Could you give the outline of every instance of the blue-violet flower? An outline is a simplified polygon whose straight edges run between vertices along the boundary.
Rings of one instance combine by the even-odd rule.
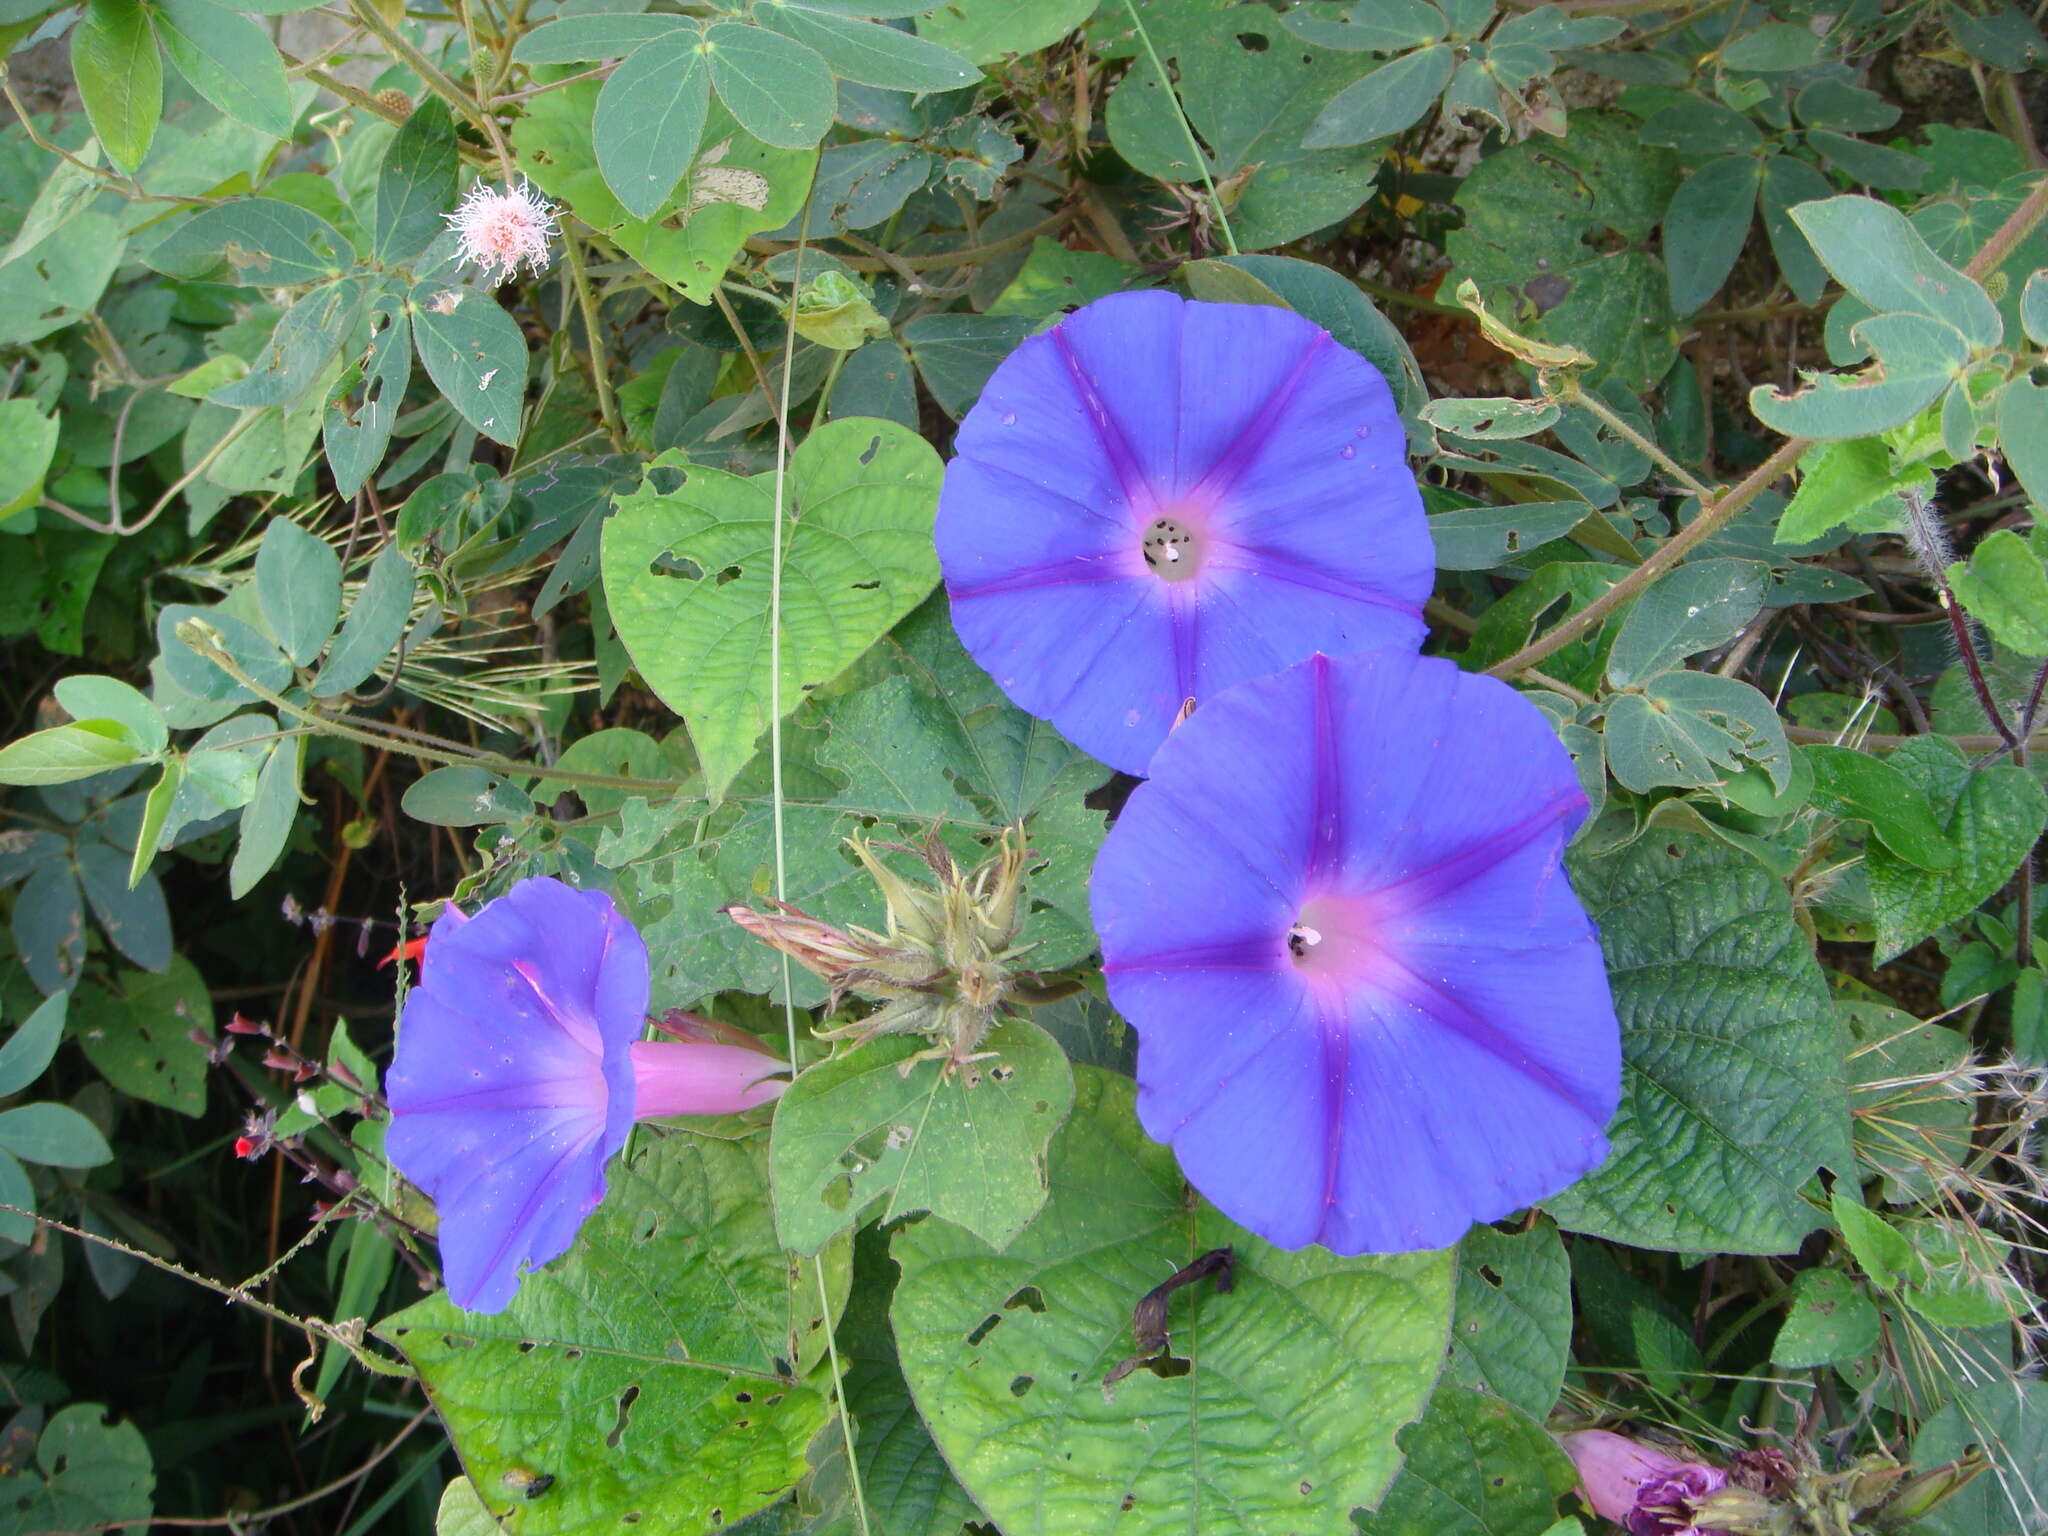
[[[1561,871],[1562,850],[1587,809],[1572,763],[1541,713],[1499,681],[1391,648],[1342,658],[1317,657],[1209,700],[1164,745],[1100,850],[1090,889],[1111,1000],[1140,1033],[1137,1109],[1148,1135],[1173,1145],[1187,1179],[1226,1215],[1283,1248],[1316,1242],[1340,1253],[1428,1249],[1555,1192],[1601,1161],[1620,1088],[1619,1030],[1595,932]]]
[[[1432,545],[1390,389],[1375,367],[1306,319],[1281,308],[1191,302],[1159,290],[1102,298],[1020,345],[997,369],[961,426],[942,492],[934,536],[961,642],[1015,702],[1112,767],[1141,774],[1187,703],[1322,652],[1419,645],[1435,567]]]
[[[522,1265],[535,1268],[565,1251],[606,1188],[605,1165],[624,1144],[635,1119],[735,1112],[771,1100],[786,1086],[770,1077],[787,1065],[758,1049],[700,1031],[688,1041],[641,1041],[649,997],[648,957],[642,938],[605,895],[543,877],[523,880],[469,919],[450,903],[434,925],[419,982],[406,997],[397,1052],[385,1084],[392,1115],[385,1151],[395,1167],[436,1202],[444,1270],[451,1299],[469,1311],[500,1312],[517,1292]]]

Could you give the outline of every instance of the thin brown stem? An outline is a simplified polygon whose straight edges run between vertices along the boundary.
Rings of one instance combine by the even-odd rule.
[[[1810,442],[1794,438],[1783,445],[1739,483],[1720,498],[1704,505],[1695,520],[1592,602],[1487,671],[1497,677],[1510,678],[1536,664],[1595,628],[1730,522],[1783,475],[1791,471]]]
[[[431,1405],[417,1412],[388,1443],[348,1474],[292,1500],[254,1511],[237,1511],[218,1516],[202,1517],[151,1516],[105,1522],[89,1528],[45,1533],[45,1536],[96,1536],[103,1532],[149,1526],[189,1528],[225,1527],[237,1531],[256,1528],[272,1520],[305,1507],[359,1483],[389,1457],[432,1415]]]

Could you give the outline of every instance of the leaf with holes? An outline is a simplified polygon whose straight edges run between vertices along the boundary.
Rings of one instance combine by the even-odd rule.
[[[1689,562],[1670,572],[1635,601],[1617,636],[1609,656],[1608,679],[1616,688],[1635,685],[1681,663],[1686,657],[1717,647],[1739,634],[1761,607],[1769,585],[1769,570],[1760,562],[1729,558]]]
[[[1562,1389],[1573,1324],[1569,1263],[1555,1225],[1544,1221],[1523,1232],[1510,1234],[1476,1225],[1460,1244],[1455,1311],[1445,1381],[1485,1391],[1540,1419],[1550,1412]]]
[[[213,1035],[212,1003],[204,980],[188,960],[178,954],[163,974],[124,969],[116,973],[111,986],[82,983],[70,1004],[69,1029],[99,1072],[119,1091],[193,1117],[203,1113],[206,1097],[208,1039]],[[191,1038],[196,1030],[204,1039]]]
[[[1769,699],[1750,683],[1712,673],[1677,670],[1654,677],[1641,693],[1618,694],[1610,703],[1605,728],[1605,747],[1610,769],[1619,783],[1640,793],[1661,786],[1691,787],[1715,784],[1751,765],[1766,770],[1778,795],[1791,787],[1794,766],[1784,729]]]
[[[1238,183],[1228,217],[1239,246],[1249,251],[1282,245],[1347,216],[1366,199],[1384,157],[1379,147],[1308,148],[1303,138],[1336,95],[1374,69],[1378,61],[1364,54],[1303,48],[1264,7],[1205,7],[1151,2],[1140,6],[1161,61],[1171,61],[1177,91],[1163,82],[1141,50],[1110,98],[1105,120],[1112,145],[1135,168],[1164,182],[1200,188],[1205,171],[1219,183]],[[1206,165],[1197,162],[1181,112],[1204,150]]]
[[[1592,379],[1618,378],[1636,390],[1647,390],[1665,375],[1676,355],[1677,333],[1665,268],[1640,248],[1664,214],[1676,179],[1676,161],[1668,151],[1646,144],[1634,121],[1611,115],[1574,113],[1568,137],[1532,139],[1483,158],[1456,194],[1466,222],[1446,238],[1453,267],[1439,287],[1445,294],[1470,277],[1493,313],[1514,317],[1515,328],[1539,341],[1575,346],[1597,360]]]
[[[759,1136],[736,1141],[642,1128],[626,1158],[612,1165],[610,1195],[586,1224],[568,1256],[527,1275],[509,1310],[494,1316],[466,1313],[438,1294],[385,1319],[374,1331],[414,1363],[479,1493],[510,1532],[575,1536],[639,1525],[650,1533],[705,1530],[735,1521],[779,1499],[806,1471],[805,1447],[829,1419],[825,1396],[812,1381],[825,1355],[827,1319],[810,1265],[794,1265],[777,1245],[767,1198],[767,1143]],[[842,1244],[822,1259],[834,1308],[844,1301],[850,1257]]]
[[[941,1451],[981,1508],[1004,1530],[1117,1530],[1135,1536],[1200,1529],[1204,1536],[1349,1536],[1351,1509],[1376,1502],[1400,1466],[1394,1433],[1421,1409],[1442,1363],[1453,1287],[1449,1252],[1342,1258],[1317,1248],[1283,1253],[1221,1218],[1187,1191],[1168,1149],[1146,1140],[1135,1121],[1132,1082],[1097,1069],[1076,1070],[1076,1110],[1052,1145],[1050,1201],[1036,1220],[1000,1255],[962,1229],[933,1218],[899,1230],[890,1247],[902,1271],[891,1314],[906,1379]],[[1145,1293],[1207,1250],[1233,1248],[1232,1286],[1223,1294],[1206,1278],[1171,1297],[1169,1354],[1104,1391],[1110,1365],[1133,1352],[1132,1308]]]
[[[2010,763],[1974,766],[1959,747],[1943,736],[1914,737],[1893,750],[1887,762],[1904,773],[1927,798],[1949,841],[1959,848],[1960,860],[1952,870],[1922,870],[1879,845],[1868,849],[1865,860],[1877,930],[1875,962],[1884,965],[1944,925],[1966,915],[2002,888],[2039,837],[2048,818],[2048,799],[2028,769]]]
[[[784,225],[802,209],[818,159],[816,149],[776,150],[740,128],[730,111],[712,101],[702,129],[702,150],[671,196],[644,222],[628,213],[606,181],[593,149],[593,122],[600,86],[587,80],[533,98],[511,132],[520,170],[552,197],[566,202],[581,221],[604,234],[659,279],[676,287],[695,304],[710,304],[730,264],[749,236]]]
[[[488,291],[424,281],[414,286],[406,301],[418,356],[436,387],[464,419],[494,441],[514,446],[518,439],[528,364],[526,341],[517,324]]]
[[[374,297],[368,305],[370,344],[359,365],[353,363],[333,387],[322,417],[323,445],[340,494],[352,497],[382,461],[411,377],[413,356],[411,327],[405,320],[403,295],[389,290]],[[351,399],[359,381],[362,392],[360,404]]]
[[[1789,395],[1773,385],[1758,385],[1750,392],[1750,410],[1767,426],[1786,435],[1829,441],[1872,435],[1904,425],[1943,394],[1961,374],[1969,354],[1969,343],[1951,324],[1922,315],[1902,312],[1870,316],[1850,327],[1850,337],[1877,356],[1878,361],[1857,374],[1829,372],[1805,375],[1800,389]]]
[[[677,471],[657,465],[639,491],[621,497],[603,536],[602,566],[607,600],[617,631],[649,686],[687,721],[712,793],[723,793],[770,722],[771,679],[769,635],[772,539],[777,510],[773,475],[746,478],[690,465],[671,493],[658,488]],[[783,558],[780,706],[786,712],[849,665],[931,590],[939,576],[931,536],[941,469],[939,457],[921,438],[895,423],[854,418],[829,423],[807,436],[790,463]]]
[[[869,1509],[887,1536],[958,1536],[962,1526],[981,1516],[946,1464],[914,1406],[899,1363],[887,1313],[898,1279],[885,1234],[871,1225],[855,1235],[852,1290],[836,1337],[842,1363],[845,1400],[857,1428],[856,1450]]]
[[[74,1403],[54,1415],[36,1443],[35,1469],[15,1465],[8,1481],[13,1485],[0,1511],[0,1536],[29,1536],[61,1530],[95,1530],[148,1525],[156,1479],[152,1456],[142,1432],[132,1423],[108,1423],[108,1410],[95,1403]],[[18,1452],[10,1442],[10,1460]]]
[[[1623,1034],[1624,1099],[1608,1130],[1612,1151],[1600,1168],[1545,1205],[1563,1226],[1642,1248],[1770,1254],[1791,1252],[1825,1217],[1805,1194],[1817,1167],[1846,1174],[1855,1168],[1840,1048],[1822,977],[1781,882],[1749,856],[1705,837],[1675,833],[1644,837],[1619,854],[1588,862],[1573,879],[1600,932]]]
[[[1555,1516],[1558,1502],[1579,1481],[1574,1466],[1537,1419],[1508,1404],[1462,1386],[1446,1385],[1436,1390],[1422,1419],[1402,1430],[1398,1439],[1406,1458],[1402,1470],[1375,1512],[1358,1520],[1361,1536],[1516,1536],[1541,1529]]]
[[[992,1030],[980,1048],[992,1057],[949,1072],[939,1060],[910,1061],[926,1044],[917,1037],[882,1037],[801,1072],[776,1106],[771,1153],[778,1232],[786,1246],[808,1256],[838,1234],[861,1224],[879,1203],[881,1222],[927,1210],[972,1232],[1000,1252],[1045,1204],[1045,1149],[1073,1105],[1073,1083],[1066,1058],[1050,1035],[1021,1019]]]

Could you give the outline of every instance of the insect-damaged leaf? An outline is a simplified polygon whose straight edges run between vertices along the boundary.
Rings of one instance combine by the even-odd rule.
[[[746,478],[691,465],[674,491],[660,488],[676,471],[658,464],[638,492],[622,497],[603,537],[602,567],[609,611],[636,665],[655,693],[686,719],[711,791],[721,793],[750,755],[769,721],[771,683],[768,632],[776,496],[772,474]],[[808,435],[790,464],[783,559],[780,703],[785,712],[844,669],[931,590],[939,575],[931,538],[940,473],[938,456],[922,439],[894,422],[849,418],[829,423]]]
[[[649,1532],[706,1530],[732,1522],[776,1500],[806,1472],[805,1446],[828,1419],[824,1394],[810,1379],[824,1357],[826,1319],[809,1265],[794,1268],[777,1245],[767,1202],[766,1142],[643,1130],[625,1158],[612,1166],[610,1196],[587,1223],[569,1255],[526,1277],[510,1309],[495,1316],[466,1313],[438,1294],[386,1319],[376,1331],[415,1363],[481,1497],[514,1530],[568,1536],[641,1527]],[[844,1244],[826,1250],[823,1269],[836,1307],[845,1296],[849,1252]]]
[[[1341,1259],[1315,1247],[1289,1254],[1265,1244],[1198,1202],[1184,1186],[1169,1150],[1146,1139],[1134,1120],[1131,1081],[1090,1067],[1076,1070],[1076,1110],[1052,1145],[1050,1201],[1036,1220],[1000,1255],[960,1228],[934,1218],[903,1228],[891,1244],[903,1272],[891,1313],[906,1378],[939,1447],[976,1501],[1003,1529],[1182,1533],[1197,1527],[1206,1536],[1349,1536],[1351,1509],[1376,1501],[1400,1465],[1394,1432],[1417,1414],[1441,1366],[1452,1296],[1449,1252]],[[1171,1297],[1168,1358],[1103,1390],[1109,1364],[1133,1352],[1133,1305],[1197,1255],[1232,1248],[1232,1288],[1222,1295],[1206,1280]],[[1213,1432],[1228,1423],[1288,1426],[1284,1438]]]

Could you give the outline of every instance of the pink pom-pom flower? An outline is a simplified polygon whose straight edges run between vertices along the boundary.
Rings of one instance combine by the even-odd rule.
[[[551,242],[557,236],[556,208],[525,182],[497,189],[482,181],[474,182],[456,210],[445,217],[460,239],[460,258],[476,264],[499,283],[509,280],[523,264],[536,274],[549,265]]]

